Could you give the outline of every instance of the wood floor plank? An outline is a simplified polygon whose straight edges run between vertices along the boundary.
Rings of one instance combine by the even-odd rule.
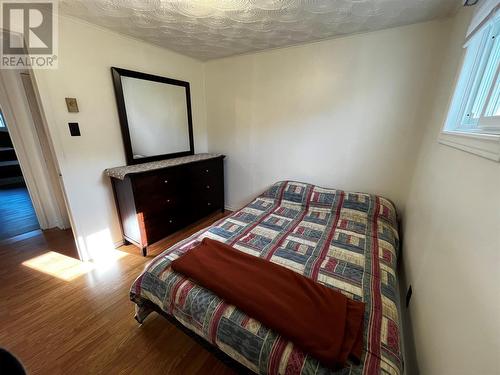
[[[70,280],[61,279],[52,268],[51,274],[39,269],[30,268],[26,264],[50,255],[48,266],[55,267],[60,262],[65,273],[80,265],[71,232],[56,230],[35,233],[0,243],[0,346],[12,351],[23,363],[30,374],[231,374],[235,373],[200,345],[162,317],[153,312],[141,326],[133,319],[134,307],[129,298],[129,287],[144,268],[145,264],[167,247],[221,218],[226,214],[216,214],[163,240],[151,247],[147,258],[142,257],[138,248],[132,245],[119,247],[124,256],[103,267],[96,267]]]

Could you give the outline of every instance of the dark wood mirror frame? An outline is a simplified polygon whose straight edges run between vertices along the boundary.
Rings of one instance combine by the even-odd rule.
[[[121,129],[126,158],[127,165],[138,164],[153,161],[185,156],[194,154],[194,146],[192,122],[191,104],[190,95],[190,86],[189,82],[163,77],[124,69],[111,66],[111,70]],[[180,86],[185,88],[186,96],[188,127],[189,139],[189,151],[185,151],[159,155],[150,156],[138,159],[134,159],[133,155],[128,122],[121,78],[123,76]]]

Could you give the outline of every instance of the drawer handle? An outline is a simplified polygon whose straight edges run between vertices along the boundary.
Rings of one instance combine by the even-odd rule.
[[[206,189],[210,189],[210,185],[206,185]]]

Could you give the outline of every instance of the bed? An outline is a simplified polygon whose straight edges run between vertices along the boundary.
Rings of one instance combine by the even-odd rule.
[[[168,249],[154,259],[132,285],[130,295],[136,306],[136,318],[141,324],[150,312],[157,311],[181,324],[187,330],[202,338],[213,348],[244,369],[260,374],[403,374],[401,350],[398,285],[396,271],[399,243],[395,206],[388,199],[372,195],[331,189],[300,182],[284,181],[275,184],[248,205]],[[351,298],[365,303],[363,356],[360,365],[349,363],[341,370],[329,369],[287,340],[201,286],[170,269],[171,262],[194,247],[206,236],[230,245],[242,252],[267,259],[341,292]]]

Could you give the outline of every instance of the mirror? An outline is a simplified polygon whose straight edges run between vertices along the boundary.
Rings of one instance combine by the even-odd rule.
[[[189,82],[187,82],[113,67],[111,68],[127,161],[128,165],[181,156],[194,154]]]

